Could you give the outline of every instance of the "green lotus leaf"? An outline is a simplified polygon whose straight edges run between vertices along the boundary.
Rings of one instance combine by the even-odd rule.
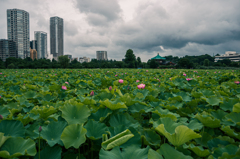
[[[96,121],[100,121],[101,122],[112,113],[112,110],[105,108],[100,108],[96,113],[92,113],[89,118],[90,119],[94,119]]]
[[[228,135],[231,137],[232,137],[236,138],[240,140],[240,133],[237,132],[237,134],[232,128],[231,130],[230,126],[222,126],[221,129],[223,131]]]
[[[141,139],[141,135],[139,133],[135,128],[130,127],[129,129],[134,136],[134,137],[131,138],[126,142],[121,145],[120,144],[120,148],[126,148],[132,145],[137,145],[135,146],[141,147],[142,143]],[[127,128],[123,129],[126,130],[126,129]],[[122,132],[121,130],[120,134]]]
[[[171,101],[171,102],[164,105],[165,104],[160,105],[167,109],[171,111],[171,110],[178,109],[182,108],[183,104],[184,103],[173,101]]]
[[[100,123],[96,121],[90,120],[88,120],[87,124],[84,126],[87,130],[87,134],[86,134],[88,138],[90,138],[92,140],[97,140],[103,137],[101,136],[104,134],[105,134],[107,129],[108,129],[106,125],[104,123]]]
[[[179,92],[175,94],[172,95],[177,97],[178,96],[180,96],[184,102],[188,102],[192,100],[192,98],[185,92]]]
[[[133,145],[126,148],[121,151],[119,147],[116,147],[111,150],[112,151],[107,151],[103,149],[100,150],[100,155],[99,153],[100,159],[148,159],[148,155],[149,147],[141,149],[138,146],[134,145]]]
[[[211,90],[205,89],[200,90],[200,92],[205,96],[211,96],[215,95],[213,91]]]
[[[215,138],[210,140],[207,142],[207,143],[210,150],[214,150],[212,149],[220,146],[218,145],[222,145],[225,146],[229,144],[231,144],[227,141],[222,141],[221,139]]]
[[[181,125],[176,127],[175,132],[176,133],[172,133],[172,129],[171,131],[166,131],[168,130],[167,128],[172,126],[167,125],[165,126],[164,124],[160,124],[155,130],[162,134],[175,146],[179,146],[190,140],[201,137],[202,136],[196,133],[191,129],[190,130],[187,126]],[[166,130],[165,128],[166,126]]]
[[[45,119],[46,119],[51,115],[57,112],[58,110],[51,106],[50,107],[48,106],[44,106],[38,107],[40,106],[36,106],[29,112],[34,114],[37,115],[39,114],[40,116],[40,118]]]
[[[183,124],[185,125],[189,128],[193,130],[198,130],[198,131],[202,129],[203,125],[204,124],[200,123],[195,119],[196,120],[192,120],[187,124]]]
[[[0,148],[8,138],[11,138],[8,136],[4,136],[4,133],[0,132]]]
[[[207,149],[203,149],[203,147],[201,146],[196,146],[192,144],[188,145],[187,147],[186,143],[184,146],[183,144],[183,148],[187,148],[192,151],[197,155],[200,157],[206,157],[210,155],[210,151]]]
[[[61,155],[62,151],[61,147],[57,146],[51,147],[47,146],[42,150],[41,150],[40,154],[40,158],[45,159],[61,159]],[[39,153],[39,151],[34,158],[34,159],[38,159]]]
[[[61,135],[64,129],[67,125],[67,123],[63,121],[59,121],[57,122],[53,121],[48,124],[50,125],[44,126],[42,128],[42,130],[41,135],[43,139],[47,140],[47,143],[51,146],[49,147],[53,147],[55,144],[59,143],[57,144],[63,145],[62,141],[61,140]]]
[[[128,111],[132,113],[147,113],[152,111],[152,108],[138,103],[136,103],[134,104],[129,107],[128,106]]]
[[[235,155],[239,148],[238,146],[231,144],[229,145],[228,145],[224,147],[218,147],[218,148],[214,150],[213,156],[216,158],[220,157],[224,154],[222,153],[228,153],[230,155]]]
[[[20,137],[14,137],[7,139],[0,149],[0,157],[7,158],[12,158],[21,156],[25,155],[26,156],[35,156],[37,152],[36,150],[35,143],[34,141],[30,139],[26,139],[26,140]]]
[[[198,144],[203,146],[207,148],[208,148],[208,141],[212,139],[212,138],[213,137],[206,132],[200,134],[203,136],[200,138],[193,139],[198,143]]]
[[[228,122],[229,121],[234,122],[236,124],[240,126],[240,117],[239,119],[240,113],[231,112],[230,114],[229,112],[229,114],[225,116]]]
[[[240,103],[238,103],[234,105],[233,108],[233,112],[240,113]]]
[[[220,109],[216,110],[218,111],[212,111],[211,114],[214,118],[216,118],[220,120],[223,120],[228,113],[227,113]]]
[[[22,108],[23,107],[18,104],[19,103],[11,102],[7,103],[9,104],[4,105],[5,107],[9,109],[9,111],[13,114],[20,112],[21,112]]]
[[[22,123],[23,122],[12,120],[3,120],[0,124],[0,132],[4,133],[5,136],[18,137],[24,137],[25,135],[25,129]]]
[[[126,108],[127,110],[127,107],[123,102],[122,103],[120,99],[117,99],[113,101],[109,101],[109,99],[104,100],[106,101],[100,101],[101,104],[107,107],[112,110],[118,110],[116,109]]]
[[[209,105],[216,106],[214,105],[218,106],[221,101],[222,100],[218,98],[220,97],[213,96],[209,98],[206,98],[206,101]]]
[[[69,125],[74,124],[81,124],[85,123],[90,115],[90,111],[88,107],[87,106],[80,103],[74,102],[68,102],[70,103],[66,103],[60,110],[62,111],[62,117],[67,121]]]
[[[103,101],[105,100],[103,99],[112,99],[113,98],[113,94],[106,92],[101,92],[103,93],[99,93],[97,96],[97,99]]]
[[[205,112],[204,111],[201,115],[197,114],[196,113],[195,118],[199,120],[204,126],[212,128],[216,128],[221,126],[220,124],[220,120],[215,118],[214,117],[210,115]]]
[[[234,105],[239,102],[239,99],[231,98],[229,99],[227,100],[229,101],[225,101],[224,99],[223,103],[220,104],[220,108],[224,110],[225,111],[229,110],[232,111]]]
[[[25,134],[26,137],[29,137],[34,140],[35,139],[39,137],[39,130],[38,132],[39,127],[39,123],[37,122],[35,122],[26,126],[27,128]]]
[[[56,98],[50,95],[51,94],[46,94],[43,98],[44,101],[50,101],[55,99]]]
[[[144,130],[141,134],[142,134],[141,138],[142,136],[145,145],[147,145],[160,146],[161,139],[159,135],[153,130],[149,129]]]
[[[8,109],[6,107],[0,106],[0,115],[4,116],[2,117],[5,118],[10,114],[10,113]]]
[[[27,98],[35,98],[37,95],[38,94],[34,91],[29,91],[23,95]]]
[[[117,146],[119,146],[126,142],[133,137],[135,136],[131,133],[131,131],[127,129],[126,130],[107,140],[102,143],[102,147],[106,150],[112,149],[113,148]]]
[[[164,156],[164,159],[194,159],[190,156],[184,155],[184,154],[176,150],[168,144],[164,143],[166,144],[161,145],[160,149],[160,153]]]
[[[175,113],[170,112],[168,109],[163,109],[159,107],[158,107],[154,109],[157,109],[151,112],[157,114],[162,118],[167,117],[168,117],[175,121],[177,121],[177,118],[181,116]]]
[[[226,141],[232,144],[236,143],[235,142],[235,140],[234,139],[229,137],[230,136],[218,136],[217,138],[223,141]]]
[[[126,128],[132,127],[135,128],[140,127],[140,125],[138,121],[133,118],[133,117],[128,114],[114,114],[116,115],[112,115],[110,118],[109,122],[110,126],[115,127],[119,125],[123,125],[127,127]]]
[[[65,147],[67,149],[72,146],[77,149],[78,149],[80,145],[86,141],[86,137],[85,136],[87,132],[87,131],[83,126],[83,124],[79,125],[80,124],[71,124],[73,125],[68,125],[63,131],[62,135],[61,136],[61,140],[62,140]]]
[[[176,132],[175,131],[176,127],[182,125],[179,123],[174,122],[171,118],[166,117],[164,118],[160,118],[158,121],[154,122],[153,123],[153,127],[156,128],[161,124],[166,125],[167,125],[169,126],[165,128],[166,130],[172,134]]]
[[[156,151],[154,151],[154,150],[150,148],[148,152],[148,159],[163,159],[162,155]]]

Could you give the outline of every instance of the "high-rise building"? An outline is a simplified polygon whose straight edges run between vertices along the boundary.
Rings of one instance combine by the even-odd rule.
[[[30,49],[29,36],[30,38],[29,31],[29,13],[23,10],[17,9],[8,9],[7,12],[7,28],[8,40],[11,40],[15,42],[16,44],[16,46],[18,58],[25,58],[30,56]]]
[[[35,31],[34,33],[35,39],[37,43],[36,52],[37,50],[37,57],[38,55],[37,59],[46,58],[47,58],[47,33],[40,31]]]
[[[17,58],[17,56],[16,43],[13,41],[5,39],[0,39],[0,57],[3,61],[7,61],[5,60],[9,57],[13,57]]]
[[[96,51],[96,54],[97,60],[107,60],[107,51]]]
[[[30,57],[32,60],[37,59],[38,59],[38,58],[37,54],[38,56],[36,49],[30,49]]]
[[[32,40],[31,42],[30,40],[30,47],[31,49],[35,49],[36,51],[37,47],[37,41],[36,40]]]
[[[64,32],[63,19],[59,17],[55,16],[50,18],[50,53],[53,54],[53,57],[56,61],[59,55],[60,56],[64,55]]]

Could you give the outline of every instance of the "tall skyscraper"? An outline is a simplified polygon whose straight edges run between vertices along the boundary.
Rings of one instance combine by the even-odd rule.
[[[47,33],[40,31],[35,31],[34,33],[35,39],[37,43],[36,52],[37,50],[37,57],[38,55],[37,59],[46,58],[47,58]]]
[[[59,55],[60,56],[64,55],[64,32],[63,19],[59,17],[55,16],[50,18],[50,53],[53,54],[53,57],[56,61]]]
[[[30,56],[30,52],[29,33],[29,13],[23,10],[17,9],[8,9],[7,12],[7,28],[8,40],[11,40],[15,42],[16,44],[18,58],[25,58]]]
[[[96,54],[97,60],[107,60],[108,59],[107,56],[107,51],[96,51]]]
[[[17,56],[16,43],[13,41],[5,39],[0,39],[0,57],[3,61],[7,61],[5,60],[10,57],[14,57],[17,58]]]

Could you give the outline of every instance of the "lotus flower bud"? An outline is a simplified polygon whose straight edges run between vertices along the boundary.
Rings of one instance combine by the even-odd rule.
[[[93,96],[94,95],[94,91],[91,91],[90,96]]]
[[[109,89],[110,92],[112,90],[112,86],[110,86]]]
[[[0,115],[0,120],[4,118],[2,117],[4,116]]]
[[[38,130],[40,133],[42,131],[42,127],[40,126]]]

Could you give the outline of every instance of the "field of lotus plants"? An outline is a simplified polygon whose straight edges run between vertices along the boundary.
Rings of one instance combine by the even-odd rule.
[[[239,84],[240,76],[240,70],[172,70],[116,69],[105,70],[101,69],[83,69],[79,70],[53,69],[43,70],[0,70],[0,158],[31,159],[116,159],[198,159],[202,158],[209,159],[240,159],[240,88]]]

